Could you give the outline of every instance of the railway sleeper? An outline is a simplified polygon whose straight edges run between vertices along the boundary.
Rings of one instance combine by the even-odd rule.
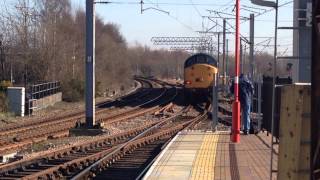
[[[56,176],[58,179],[62,179],[64,177],[62,172],[58,170],[57,172],[56,170]]]
[[[63,157],[63,154],[60,153],[56,155],[56,159],[59,159]]]
[[[104,161],[102,162],[102,166],[104,170],[107,169],[108,165],[108,163]]]
[[[21,166],[18,170],[19,171],[26,171],[27,168],[25,166]]]
[[[71,166],[71,170],[74,172],[78,170],[78,164],[74,163],[72,163]]]
[[[67,156],[73,153],[71,152],[73,151],[65,151],[64,153],[63,151],[63,156]]]
[[[96,177],[96,173],[95,175],[94,171],[90,171],[88,177],[89,178],[93,179],[94,178]]]
[[[53,173],[51,174],[52,173],[48,174],[38,177],[38,179],[45,179],[52,180],[56,179],[55,172],[51,172]]]
[[[64,176],[68,176],[72,175],[70,167],[69,166],[65,168],[60,167],[59,170],[62,174]]]
[[[51,156],[46,158],[46,159],[50,160],[54,160],[58,159],[57,155],[55,154]]]
[[[89,166],[89,162],[87,161],[82,161],[81,164],[85,167]]]
[[[36,168],[37,168],[44,164],[43,162],[39,161],[34,164],[32,164],[33,166],[31,167]]]
[[[63,171],[65,174],[65,175],[69,176],[72,175],[75,170],[76,169],[72,166],[70,165],[66,167],[62,167]]]
[[[84,146],[79,147],[79,150],[78,151],[83,153],[87,151],[86,150]]]

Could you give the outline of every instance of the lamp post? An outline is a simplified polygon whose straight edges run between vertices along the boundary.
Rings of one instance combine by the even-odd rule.
[[[262,6],[275,8],[275,19],[274,42],[274,52],[273,71],[273,76],[272,99],[272,110],[271,129],[271,136],[272,134],[271,143],[271,154],[270,173],[270,180],[272,180],[273,166],[273,144],[273,135],[274,127],[273,129],[274,124],[275,98],[275,93],[276,75],[276,71],[277,65],[276,67],[277,55],[277,39],[278,31],[277,33],[278,25],[278,0],[275,0],[275,2],[271,1],[259,0],[251,0],[252,3],[256,5]]]

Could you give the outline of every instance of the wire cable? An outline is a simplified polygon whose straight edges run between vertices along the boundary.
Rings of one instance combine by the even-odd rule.
[[[202,15],[196,6],[196,4],[195,6],[192,0],[190,0],[190,1],[193,6],[193,7],[196,11],[201,18],[202,16]]]

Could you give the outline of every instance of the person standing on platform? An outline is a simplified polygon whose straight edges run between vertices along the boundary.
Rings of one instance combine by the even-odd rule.
[[[243,128],[243,132],[246,136],[249,132],[251,127],[250,115],[251,109],[252,96],[254,92],[254,88],[252,83],[245,74],[241,74],[239,78],[239,96],[242,112]],[[232,82],[232,84],[230,88],[230,92],[233,93],[234,93],[234,82]]]

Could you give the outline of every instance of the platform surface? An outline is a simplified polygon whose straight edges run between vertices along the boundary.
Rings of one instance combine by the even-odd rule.
[[[261,133],[257,135],[241,135],[241,142],[237,144],[231,143],[229,133],[223,132],[219,132],[215,133],[211,132],[192,132],[180,132],[168,145],[161,153],[144,177],[145,180],[190,180],[194,179],[219,180],[234,180],[238,179],[251,180],[268,180],[270,177],[270,167],[271,153],[270,146],[272,138],[265,133]],[[277,147],[275,146],[274,154],[273,169],[277,169]],[[273,172],[273,179],[276,179],[276,174]]]

